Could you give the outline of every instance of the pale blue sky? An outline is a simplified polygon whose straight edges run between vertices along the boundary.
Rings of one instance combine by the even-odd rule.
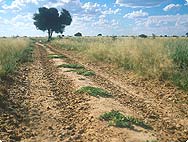
[[[50,7],[55,7],[59,9],[64,8],[71,12],[73,19],[71,26],[66,27],[64,35],[72,35],[77,32],[81,32],[85,35],[96,35],[101,32],[104,35],[137,35],[142,33],[150,35],[153,33],[159,35],[163,34],[172,35],[185,35],[186,32],[188,32],[188,0],[99,0],[43,0],[0,0],[0,36],[9,36],[16,35],[25,36],[37,36],[46,35],[46,33],[41,31],[36,30],[32,18],[34,13],[38,11],[38,8],[43,6]]]

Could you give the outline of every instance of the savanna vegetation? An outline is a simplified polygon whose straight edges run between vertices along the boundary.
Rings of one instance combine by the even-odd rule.
[[[141,38],[123,37],[114,38],[110,37],[87,37],[73,38],[69,37],[62,40],[56,40],[52,41],[51,45],[58,46],[64,48],[68,50],[72,50],[92,61],[108,63],[116,65],[119,68],[124,68],[122,69],[133,71],[138,74],[145,77],[163,80],[170,80],[176,85],[185,90],[188,90],[188,42],[187,38],[161,38],[159,37],[154,39],[152,38],[144,38],[146,39]]]
[[[0,58],[0,77],[2,77],[15,70],[18,64],[22,62],[30,61],[31,59],[31,51],[32,49],[30,45],[31,42],[30,39],[24,38],[8,38],[4,39],[0,39]]]

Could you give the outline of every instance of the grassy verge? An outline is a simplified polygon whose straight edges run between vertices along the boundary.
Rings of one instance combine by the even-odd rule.
[[[27,62],[32,60],[32,53],[31,53],[33,49],[30,45],[30,40],[28,39],[17,39],[9,38],[7,39],[0,39],[0,44],[1,42],[0,48],[1,52],[0,53],[0,77],[3,77],[15,70],[18,64],[20,63]]]
[[[86,93],[90,95],[95,97],[99,97],[100,96],[101,97],[108,98],[113,96],[108,92],[107,91],[100,88],[89,86],[85,86],[87,87],[83,87],[76,91],[76,93]]]
[[[147,78],[165,80],[169,80],[171,81],[180,88],[184,90],[188,90],[188,45],[187,38],[158,38],[154,39],[148,38],[144,39],[138,38],[125,38],[119,37],[114,40],[110,37],[84,37],[80,38],[65,38],[62,40],[55,40],[50,43],[54,46],[58,46],[68,50],[72,50],[76,52],[82,56],[87,58],[88,61],[100,62],[113,64],[117,66],[117,68],[123,68],[124,70],[128,70],[133,71],[138,74]]]
[[[144,123],[144,122],[137,119],[133,117],[129,116],[125,116],[118,111],[111,110],[113,111],[109,112],[108,112],[101,115],[100,118],[102,120],[108,121],[109,125],[112,126],[120,127],[124,127],[132,129],[134,128],[134,125],[142,127],[148,129],[153,129],[148,125]]]

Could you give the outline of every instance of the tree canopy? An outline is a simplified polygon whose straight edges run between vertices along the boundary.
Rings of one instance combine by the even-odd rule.
[[[50,8],[43,7],[39,8],[39,13],[35,13],[33,19],[35,20],[34,23],[34,24],[38,30],[47,31],[48,31],[48,40],[50,40],[52,36],[53,32],[58,33],[63,33],[66,26],[71,24],[72,20],[72,18],[70,14],[67,10],[63,9],[62,10],[59,15],[59,13],[58,10],[55,8]]]

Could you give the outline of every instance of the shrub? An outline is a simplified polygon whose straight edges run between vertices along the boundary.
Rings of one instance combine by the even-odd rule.
[[[79,32],[73,35],[79,37],[83,35]]]
[[[143,38],[147,38],[147,35],[143,34],[140,34],[139,37]]]

